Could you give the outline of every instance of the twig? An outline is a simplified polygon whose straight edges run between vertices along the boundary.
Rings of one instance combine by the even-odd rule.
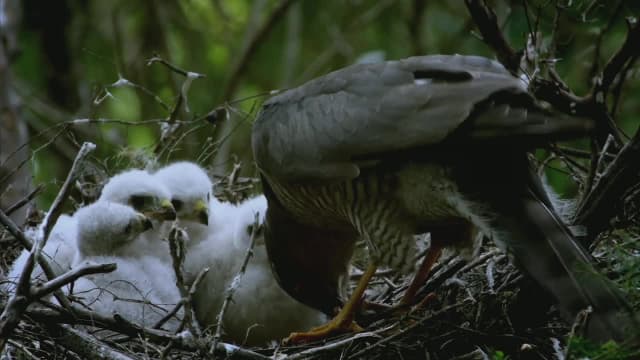
[[[9,216],[16,211],[33,200],[44,188],[45,187],[41,183],[23,198],[17,201],[13,204],[8,207],[5,212],[6,215]]]
[[[117,266],[115,263],[108,263],[106,264],[100,264],[84,265],[80,267],[74,268],[59,276],[45,283],[34,288],[31,292],[30,297],[36,299],[43,297],[83,276],[92,274],[103,273],[107,273],[116,270]]]
[[[181,75],[187,77],[195,76],[199,78],[203,78],[206,76],[203,74],[196,73],[184,70],[169,62],[162,58],[158,54],[154,54],[149,60],[148,58],[146,65],[149,66],[155,63],[160,63],[168,68],[172,71]]]
[[[481,0],[465,0],[465,3],[484,40],[496,53],[500,61],[508,70],[514,74],[518,71],[520,64],[520,60],[521,56],[509,45],[498,25],[496,14]]]
[[[640,41],[640,25],[638,21],[629,21],[629,30],[624,43],[606,64],[600,75],[595,78],[594,84],[589,94],[583,97],[577,96],[560,81],[543,79],[535,76],[530,85],[531,90],[537,98],[549,103],[561,111],[571,115],[581,116],[593,119],[596,124],[596,134],[599,146],[603,145],[606,138],[609,134],[613,135],[619,149],[622,143],[619,132],[608,111],[605,100],[610,87],[614,80],[622,71],[627,63],[640,56],[640,47],[636,46]],[[496,15],[482,0],[465,0],[470,13],[483,36],[483,40],[495,51],[499,59],[508,70],[515,74],[518,68],[518,54],[507,42],[498,25]]]
[[[211,350],[216,349],[222,335],[222,326],[225,313],[232,299],[233,295],[239,284],[245,272],[250,259],[253,255],[253,248],[254,248],[257,236],[257,231],[259,227],[259,221],[258,214],[255,215],[254,225],[251,232],[250,244],[247,250],[243,261],[239,271],[238,272],[227,289],[227,292],[219,313],[217,317],[217,323],[215,335],[214,335],[211,348],[210,353],[214,353]]]
[[[42,241],[38,242],[40,248],[44,247],[51,231],[53,227],[63,210],[63,206],[69,195],[72,189],[72,185],[75,181],[79,171],[81,162],[96,148],[95,144],[89,142],[85,142],[80,149],[64,182],[58,194],[54,200],[41,225],[42,233]]]
[[[177,73],[185,77],[180,89],[179,94],[166,122],[161,127],[161,136],[160,140],[154,149],[154,153],[158,156],[166,144],[171,142],[175,138],[175,134],[180,128],[179,123],[176,122],[181,109],[184,108],[185,112],[189,113],[188,98],[187,94],[194,79],[205,78],[204,74],[188,71],[182,69],[154,54],[154,56],[147,61],[147,67],[155,63],[160,63],[168,68],[172,71]]]
[[[113,348],[81,330],[74,329],[68,325],[61,325],[53,323],[45,324],[46,328],[56,339],[57,343],[79,355],[81,358],[91,360],[133,360],[135,359]]]
[[[377,347],[384,344],[396,339],[420,326],[426,322],[444,314],[445,314],[451,310],[467,305],[472,301],[468,299],[466,299],[460,302],[443,308],[437,311],[425,316],[421,318],[416,322],[396,333],[386,338],[382,339],[368,347],[350,355],[348,359],[356,358]]]
[[[185,256],[185,237],[187,236],[184,230],[174,225],[168,236],[173,267],[176,278],[176,284],[181,296],[181,303],[184,309],[184,313],[181,328],[187,327],[188,330],[195,336],[200,337],[202,332],[197,323],[192,305],[192,300],[191,293],[185,283],[183,275],[183,267]]]
[[[42,255],[41,251],[45,244],[53,226],[62,212],[62,208],[71,190],[71,185],[75,180],[81,162],[89,153],[95,149],[95,145],[91,143],[84,143],[77,155],[61,189],[44,219],[37,236],[35,244],[31,243],[5,213],[0,210],[0,221],[18,241],[22,242],[30,252],[29,256],[22,271],[14,294],[0,316],[0,352],[2,351],[8,337],[19,322],[22,315],[34,298],[30,288],[30,280],[36,259],[40,265],[48,279],[52,281],[57,276]],[[55,296],[63,306],[69,307],[70,303],[58,288],[46,287],[47,290],[55,291]]]
[[[597,99],[600,96],[605,96],[614,80],[622,70],[627,62],[640,55],[640,47],[637,46],[640,41],[640,21],[628,19],[629,29],[624,43],[612,57],[608,61],[604,68],[600,77],[602,81],[595,83],[590,95],[596,97],[597,101],[605,101],[603,100]]]
[[[50,307],[55,308],[55,310],[48,309],[40,307],[30,308],[25,312],[35,320],[42,323],[53,323],[90,326],[114,331],[135,338],[141,336],[149,339],[157,343],[166,343],[170,342],[174,343],[176,347],[189,351],[201,351],[209,348],[198,339],[185,335],[185,333],[175,334],[166,331],[142,327],[127,320],[118,315],[108,316],[99,313],[74,306],[73,314],[51,303]],[[230,344],[219,342],[216,348],[217,351],[225,354],[230,357],[236,357],[240,359],[259,360],[268,360],[269,358],[253,351]]]
[[[639,130],[632,139],[623,148],[616,157],[608,166],[600,178],[578,207],[574,223],[586,226],[588,231],[585,245],[589,245],[597,235],[608,227],[610,219],[614,216],[618,201],[612,201],[612,199],[621,199],[622,195],[632,186],[637,182],[637,174],[640,168],[640,132]]]
[[[224,100],[230,99],[239,84],[240,77],[245,73],[251,59],[261,45],[271,32],[275,26],[295,1],[296,0],[281,0],[276,6],[260,28],[254,34],[240,56],[232,71],[226,86],[223,97]]]
[[[23,313],[29,304],[30,278],[32,272],[35,264],[34,260],[38,254],[36,251],[38,247],[33,247],[26,261],[21,273],[15,292],[10,298],[6,306],[0,315],[0,353],[2,353],[9,337],[19,322]],[[6,220],[12,221],[0,210],[0,219],[4,224]]]

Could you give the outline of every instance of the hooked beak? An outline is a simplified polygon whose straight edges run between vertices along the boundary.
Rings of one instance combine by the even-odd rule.
[[[205,201],[201,200],[198,200],[195,204],[194,209],[194,213],[199,222],[204,225],[208,225],[209,220],[208,205]]]
[[[144,213],[148,217],[152,219],[164,221],[169,220],[176,220],[176,212],[170,200],[166,199],[160,203],[160,207]]]

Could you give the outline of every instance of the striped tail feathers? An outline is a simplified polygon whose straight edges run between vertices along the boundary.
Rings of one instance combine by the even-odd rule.
[[[611,339],[621,342],[632,339],[639,334],[640,324],[630,305],[626,301],[621,293],[612,282],[597,272],[591,263],[591,257],[572,237],[568,230],[559,218],[532,189],[529,189],[529,196],[523,199],[523,212],[528,222],[525,228],[516,232],[527,238],[516,242],[505,239],[518,261],[536,281],[554,297],[561,312],[567,321],[573,322],[576,316],[590,306],[592,310],[586,329],[586,337],[595,341],[604,342]],[[509,235],[515,234],[512,230]]]

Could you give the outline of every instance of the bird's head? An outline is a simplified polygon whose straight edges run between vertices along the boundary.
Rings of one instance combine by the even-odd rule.
[[[263,242],[264,228],[264,223],[267,206],[266,198],[263,196],[256,196],[237,205],[238,209],[234,214],[235,220],[235,224],[233,228],[233,233],[234,245],[239,249],[245,249],[249,246],[252,234],[254,233],[258,242]]]
[[[103,188],[99,201],[108,201],[131,206],[132,208],[148,217],[150,219],[159,221],[176,220],[176,211],[171,201],[171,196],[169,191],[164,184],[146,171],[142,170],[128,170],[111,178]]]
[[[209,202],[211,198],[212,184],[205,170],[196,164],[189,162],[176,162],[157,171],[153,176],[165,186],[171,194],[171,201],[176,211],[179,220],[195,222],[204,225],[208,225],[209,221]]]
[[[117,254],[119,249],[124,245],[130,243],[136,239],[138,235],[152,227],[151,221],[147,217],[128,206],[111,202],[101,201],[97,202],[79,209],[76,214],[78,225],[77,245],[82,256],[89,256]]]
[[[290,296],[307,305],[317,309],[331,316],[335,315],[335,311],[341,306],[345,288],[348,265],[352,255],[357,235],[350,231],[338,231],[311,227],[295,221],[273,196],[265,185],[265,194],[268,200],[268,207],[265,220],[264,237],[268,255],[274,275],[280,285]]]

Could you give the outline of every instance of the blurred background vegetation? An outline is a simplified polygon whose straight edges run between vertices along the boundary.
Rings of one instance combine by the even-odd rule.
[[[319,75],[358,61],[378,61],[420,54],[453,53],[495,56],[478,35],[463,0],[338,0],[316,1],[271,0],[93,1],[71,0],[25,0],[18,4],[22,16],[15,29],[17,49],[11,58],[12,86],[21,103],[19,119],[28,125],[33,162],[28,163],[36,184],[44,184],[44,190],[38,199],[40,207],[47,207],[54,197],[70,166],[80,143],[90,141],[98,145],[95,162],[99,171],[109,175],[128,165],[147,166],[153,158],[162,163],[175,159],[198,160],[215,174],[226,175],[234,163],[241,162],[243,175],[255,175],[251,164],[250,131],[253,116],[268,92],[298,85]],[[590,90],[592,78],[624,40],[627,29],[625,17],[639,14],[639,1],[526,0],[522,1],[490,1],[510,43],[518,50],[525,45],[527,34],[537,29],[542,55],[555,35],[558,72],[576,94],[581,95]],[[627,135],[636,132],[640,110],[640,73],[637,66],[629,74],[615,117],[617,124]],[[562,194],[571,195],[575,190],[571,182],[559,173],[550,172],[550,181]],[[158,148],[163,120],[178,125],[169,146]],[[184,76],[158,62],[147,64],[154,55],[184,70],[206,75],[186,82]],[[184,105],[173,111],[180,93],[186,94]],[[553,32],[557,13],[558,28]],[[227,111],[211,111],[221,107]]]

